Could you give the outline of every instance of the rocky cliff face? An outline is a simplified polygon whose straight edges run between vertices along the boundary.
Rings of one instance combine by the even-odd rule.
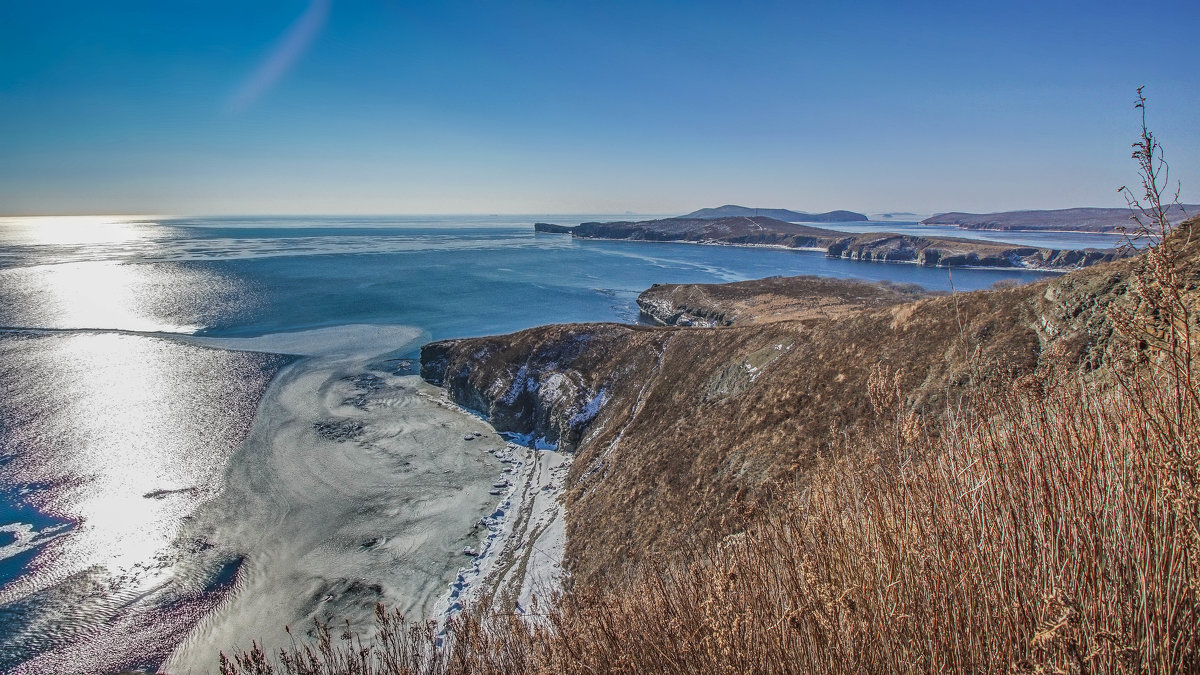
[[[1020,246],[966,239],[917,237],[908,235],[866,233],[834,242],[827,250],[828,256],[868,261],[913,263],[931,267],[955,267],[968,266],[991,267],[1022,267],[1038,269],[1069,270],[1127,257],[1127,253],[1117,250],[1106,249],[1062,250]]]
[[[573,451],[605,406],[633,383],[612,368],[615,364],[607,356],[627,349],[630,343],[654,343],[650,334],[639,335],[639,328],[613,324],[549,326],[507,336],[444,341],[427,344],[421,350],[421,376],[429,382],[445,387],[458,404],[481,414],[499,431],[525,435],[531,443]]]

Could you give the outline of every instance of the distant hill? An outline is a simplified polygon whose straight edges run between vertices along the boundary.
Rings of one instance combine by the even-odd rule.
[[[787,222],[840,222],[867,221],[868,217],[863,214],[845,210],[838,210],[822,213],[814,213],[800,212],[787,209],[756,208],[734,205],[725,205],[714,208],[704,208],[685,215],[680,218],[713,219],[731,217],[744,217],[763,216]]]
[[[952,212],[935,215],[922,221],[923,224],[954,225],[964,229],[1003,231],[1039,231],[1119,232],[1132,226],[1131,213],[1128,208],[1071,208],[1056,210],[1027,210],[982,214]],[[1200,212],[1200,205],[1175,206],[1168,211],[1169,221],[1176,224]]]
[[[572,235],[581,238],[617,239],[760,245],[770,245],[794,248],[826,248],[833,243],[851,235],[843,232],[796,224],[765,216],[750,217],[707,218],[683,217],[644,221],[584,222],[572,230]]]

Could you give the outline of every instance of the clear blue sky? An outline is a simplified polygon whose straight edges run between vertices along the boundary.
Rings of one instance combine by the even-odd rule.
[[[1200,199],[1200,2],[895,2],[883,3],[725,2],[394,2],[358,0],[76,2],[0,0],[0,213],[425,213],[680,212],[727,203],[814,210],[832,209],[938,211],[1121,205],[1115,189],[1136,179],[1128,145],[1136,138],[1135,88],[1146,84],[1151,119],[1188,201]]]

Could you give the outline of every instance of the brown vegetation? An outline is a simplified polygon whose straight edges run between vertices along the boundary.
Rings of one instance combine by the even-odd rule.
[[[932,294],[919,286],[911,284],[878,283],[811,276],[769,277],[770,278],[722,284],[657,284],[640,294],[637,301],[643,314],[664,325],[702,325],[727,326],[735,324],[764,323],[781,321],[837,318],[853,312],[913,301]]]

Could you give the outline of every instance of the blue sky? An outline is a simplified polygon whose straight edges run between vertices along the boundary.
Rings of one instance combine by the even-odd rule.
[[[1132,105],[1137,85],[1147,85],[1151,119],[1188,201],[1200,201],[1200,2],[779,3],[767,2],[393,2],[360,0],[73,2],[0,0],[0,213],[492,213],[679,212],[726,203],[802,209],[946,211],[1122,205],[1115,188],[1137,179],[1128,153],[1139,123]]]

